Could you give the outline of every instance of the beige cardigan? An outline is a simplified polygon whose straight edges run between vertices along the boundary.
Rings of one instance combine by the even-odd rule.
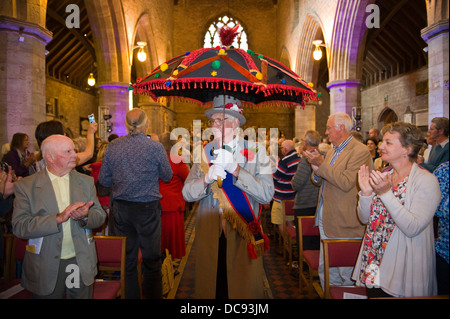
[[[435,260],[433,218],[441,198],[440,188],[436,177],[414,163],[409,176],[405,198],[405,202],[403,206],[391,191],[380,196],[383,203],[394,220],[396,226],[392,233],[380,265],[380,287],[389,294],[398,297],[428,296],[437,294],[437,287],[435,269]],[[372,196],[363,196],[359,193],[358,216],[366,225],[370,215]],[[362,253],[362,247],[353,274],[353,279],[357,281],[357,285],[364,285],[359,280],[360,274]]]

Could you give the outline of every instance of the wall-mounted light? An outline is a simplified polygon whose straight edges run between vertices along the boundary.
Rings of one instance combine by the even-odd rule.
[[[93,73],[90,73],[90,74],[87,81],[89,86],[94,86],[96,82],[96,78],[95,80]]]
[[[146,51],[145,53],[144,48],[147,44],[147,43],[143,41],[139,41],[136,46],[133,47],[133,50],[137,48],[139,48],[137,55],[138,60],[142,62],[146,60],[146,55],[147,57]]]
[[[314,60],[319,61],[322,57],[322,51],[320,47],[325,47],[325,45],[321,43],[324,41],[320,40],[314,40],[313,43],[314,46],[315,44],[315,49],[313,53],[313,56]]]
[[[24,42],[25,39],[23,35],[24,28],[22,27],[20,27],[19,30],[19,42]]]

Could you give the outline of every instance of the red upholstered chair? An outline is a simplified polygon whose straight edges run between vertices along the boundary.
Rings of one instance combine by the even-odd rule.
[[[323,298],[323,291],[320,285],[320,281],[318,278],[318,271],[320,251],[318,250],[304,250],[303,247],[304,236],[313,236],[320,237],[319,229],[315,225],[315,216],[297,216],[298,224],[298,232],[299,242],[298,246],[299,254],[299,288],[300,292],[303,292],[303,287],[307,288],[309,297],[313,294],[313,287],[321,298]],[[303,265],[305,262],[308,267],[308,276],[304,272]]]
[[[5,284],[0,287],[1,298],[10,299],[32,299],[32,293],[20,287],[22,264],[24,259],[26,247],[28,240],[18,238],[12,234],[4,234],[5,244]]]
[[[329,281],[329,270],[333,267],[354,267],[361,247],[362,241],[361,239],[346,239],[338,240],[328,239],[323,241],[322,239],[324,256],[324,274],[325,294],[325,298],[330,299],[343,299],[344,292],[366,296],[366,287],[350,286],[330,286]]]
[[[126,247],[126,237],[120,236],[94,236],[94,240],[96,247],[99,273],[105,275],[106,280],[97,280],[94,284],[93,299],[114,299],[118,296],[123,299],[125,298],[125,269]],[[120,272],[120,280],[112,280],[112,274],[118,271]]]
[[[3,270],[3,274],[5,281],[8,281],[12,279],[11,271],[12,257],[12,247],[14,239],[14,238],[13,234],[7,233],[8,234],[3,234],[3,260],[1,260],[4,266]]]
[[[10,279],[22,278],[21,277],[22,265],[25,255],[26,247],[28,243],[28,239],[22,239],[15,236],[14,237],[14,241],[13,239],[11,249],[12,253],[10,261],[10,275],[11,273]]]
[[[295,226],[290,225],[286,225],[286,216],[294,216],[294,211],[293,207],[294,203],[294,200],[281,200],[282,207],[283,219],[283,257],[286,258],[286,253],[288,254],[289,266],[292,266],[293,256],[293,252],[292,248],[296,241],[296,230]]]

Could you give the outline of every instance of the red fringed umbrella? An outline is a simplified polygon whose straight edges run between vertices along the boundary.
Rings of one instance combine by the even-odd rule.
[[[261,54],[248,50],[247,51],[229,46],[236,35],[237,28],[230,28],[226,26],[219,31],[222,47],[200,49],[177,56],[160,65],[144,78],[138,79],[136,84],[132,85],[135,93],[150,95],[156,101],[161,97],[175,98],[183,101],[192,100],[203,105],[212,101],[215,96],[224,95],[232,96],[240,100],[243,105],[258,105],[262,103],[266,106],[287,106],[302,105],[310,99],[317,99],[317,94],[310,86],[291,70],[279,62]]]

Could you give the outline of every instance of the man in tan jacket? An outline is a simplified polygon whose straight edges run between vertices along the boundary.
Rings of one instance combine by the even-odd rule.
[[[321,186],[316,214],[316,223],[319,227],[321,239],[362,238],[364,231],[364,227],[358,219],[356,211],[357,203],[357,173],[363,163],[373,169],[373,163],[367,148],[351,136],[352,120],[346,113],[335,113],[330,116],[327,122],[326,134],[333,146],[324,159],[317,151],[311,152],[305,151],[304,155],[310,163],[314,172],[313,177]],[[330,285],[337,285],[352,284],[351,275],[353,267],[330,268]],[[319,263],[319,274],[323,288],[323,253]]]

